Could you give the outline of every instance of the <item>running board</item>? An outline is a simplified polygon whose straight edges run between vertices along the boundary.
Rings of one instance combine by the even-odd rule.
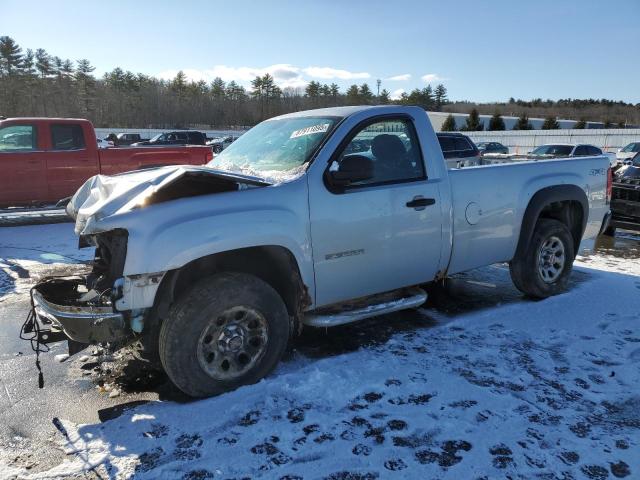
[[[374,297],[380,302],[367,304],[349,309],[345,307],[341,310],[336,310],[336,306],[330,309],[321,309],[305,315],[303,321],[304,325],[316,327],[331,327],[350,323],[373,317],[419,306],[425,303],[427,299],[427,293],[420,288],[415,288],[401,290],[402,296],[398,296],[398,293],[381,295]]]

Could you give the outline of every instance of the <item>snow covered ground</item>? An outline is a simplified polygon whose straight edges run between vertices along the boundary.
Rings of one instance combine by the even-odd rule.
[[[523,300],[508,286],[491,292],[491,285],[508,285],[508,271],[500,265],[463,275],[464,280],[487,289],[487,295],[505,299],[492,307],[449,312],[445,309],[423,309],[414,329],[393,328],[393,323],[402,321],[403,313],[390,315],[374,322],[393,332],[382,340],[360,342],[359,348],[333,355],[311,355],[308,349],[296,349],[267,380],[218,397],[186,403],[156,401],[133,407],[114,419],[101,423],[80,425],[61,419],[54,441],[68,453],[63,463],[37,474],[10,462],[0,449],[0,478],[62,478],[89,475],[118,479],[299,478],[311,479],[434,478],[457,479],[496,478],[589,479],[640,478],[640,265],[637,236],[618,237],[615,256],[605,248],[578,257],[572,288],[568,293],[539,302]],[[0,285],[0,301],[23,294],[29,283],[19,278],[25,262],[52,261],[43,251],[56,251],[61,262],[84,259],[75,248],[70,225],[54,225],[40,229],[40,239],[26,226],[11,242],[0,232],[0,257],[6,286]],[[367,335],[368,330],[357,327],[341,330],[346,334]]]

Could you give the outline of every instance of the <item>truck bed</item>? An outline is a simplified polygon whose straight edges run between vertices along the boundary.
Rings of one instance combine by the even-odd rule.
[[[544,187],[566,183],[583,186],[589,202],[589,217],[583,238],[595,237],[601,226],[602,219],[608,209],[604,201],[606,193],[602,176],[606,178],[609,161],[605,156],[536,161],[521,161],[448,170],[451,186],[453,248],[448,273],[456,273],[491,263],[509,261],[515,252],[525,209],[534,193]]]

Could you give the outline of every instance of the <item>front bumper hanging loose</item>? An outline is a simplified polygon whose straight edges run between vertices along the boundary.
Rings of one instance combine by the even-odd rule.
[[[66,339],[83,344],[93,344],[111,342],[121,340],[127,336],[126,322],[122,313],[115,311],[111,304],[100,305],[80,301],[82,294],[78,290],[78,286],[83,285],[84,278],[80,277],[65,277],[61,278],[46,279],[35,286],[32,291],[32,300],[34,311],[34,321],[39,322],[40,343],[52,343]]]

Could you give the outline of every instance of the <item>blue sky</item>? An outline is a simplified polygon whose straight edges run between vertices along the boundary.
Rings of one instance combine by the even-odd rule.
[[[247,85],[251,77],[269,70],[281,86],[299,86],[311,80],[338,84],[343,88],[353,83],[368,82],[375,91],[376,78],[382,79],[382,87],[392,92],[444,82],[451,98],[481,101],[504,100],[511,98],[609,98],[640,103],[640,0],[529,0],[503,0],[408,1],[400,0],[244,1],[136,1],[2,0],[0,7],[0,35],[11,35],[23,48],[42,48],[63,58],[89,58],[99,75],[117,66],[136,72],[169,77],[182,68],[191,78],[209,80],[217,75]]]

